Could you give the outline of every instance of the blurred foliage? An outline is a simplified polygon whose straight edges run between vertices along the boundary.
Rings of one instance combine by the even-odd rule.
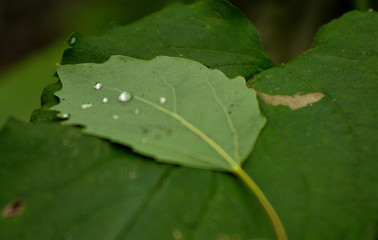
[[[0,66],[0,126],[8,115],[12,115],[27,122],[30,112],[39,106],[39,97],[44,85],[54,81],[52,77],[55,71],[55,62],[59,61],[66,45],[62,44],[64,38],[68,38],[71,32],[78,31],[87,35],[100,35],[108,25],[115,22],[122,25],[142,17],[161,8],[168,3],[180,0],[85,0],[81,1],[67,0],[1,0],[0,5]],[[377,7],[378,1],[369,0],[229,0],[243,11],[260,32],[263,46],[275,63],[286,62],[309,48],[315,33],[320,26],[354,8],[364,10]],[[192,2],[192,0],[185,0],[185,2]]]
[[[60,58],[64,49],[67,48],[68,44],[64,44],[64,40],[58,40],[47,47],[19,62],[18,64],[4,72],[0,76],[0,126],[4,123],[8,116],[13,116],[21,120],[28,121],[32,111],[40,106],[40,99],[39,97],[44,87],[48,84],[56,81],[53,76],[56,67],[56,63]]]

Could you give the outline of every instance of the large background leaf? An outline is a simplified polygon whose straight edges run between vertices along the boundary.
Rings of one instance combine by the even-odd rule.
[[[88,37],[75,32],[71,37],[72,48],[66,51],[62,60],[62,64],[89,62],[104,62],[112,55],[120,55],[129,56],[141,59],[151,59],[159,55],[183,57],[195,60],[213,68],[217,68],[223,71],[228,77],[242,76],[248,79],[254,74],[272,66],[272,62],[263,51],[258,34],[246,17],[236,8],[226,1],[222,0],[212,0],[208,1],[201,1],[188,5],[180,3],[173,4],[158,12],[126,26],[115,26],[108,30],[102,37]]]
[[[23,199],[25,203],[24,213],[11,219],[0,218],[0,238],[9,239],[113,239],[173,239],[243,239],[275,237],[270,223],[260,205],[231,175],[158,164],[136,156],[119,146],[100,140],[82,136],[77,130],[55,126],[33,125],[26,126],[11,122],[1,131],[0,180],[1,184],[0,205],[4,206],[14,200]],[[293,95],[301,91],[305,93],[322,92],[326,97],[311,106],[293,111],[285,106],[270,106],[261,101],[262,109],[269,119],[269,123],[263,131],[245,168],[262,188],[277,210],[291,239],[375,239],[377,235],[377,198],[376,188],[377,150],[371,146],[377,141],[376,114],[377,110],[374,106],[377,76],[373,68],[377,54],[377,14],[353,12],[322,28],[316,40],[313,51],[284,66],[280,66],[264,73],[254,79],[257,90],[269,94]],[[133,178],[140,182],[130,183]]]
[[[262,111],[268,117],[268,123],[260,136],[253,153],[245,167],[253,177],[261,171],[270,173],[256,179],[271,198],[275,206],[280,205],[278,210],[284,223],[288,226],[289,238],[296,239],[372,239],[377,236],[378,208],[377,202],[378,198],[377,186],[378,152],[376,145],[378,141],[378,108],[376,103],[378,99],[378,75],[376,70],[378,51],[377,41],[378,37],[378,13],[351,12],[323,27],[317,36],[311,51],[289,63],[264,72],[256,76],[253,80],[256,90],[272,95],[293,95],[320,92],[325,95],[319,102],[311,104],[304,108],[293,110],[286,106],[271,106],[260,99]]]
[[[184,239],[241,238],[274,236],[270,223],[259,202],[235,179],[230,175],[209,171],[178,167],[167,164],[159,164],[152,160],[143,158],[132,153],[127,148],[92,137],[84,136],[76,129],[58,126],[37,124],[29,125],[9,120],[0,134],[0,157],[0,205],[3,210],[15,201],[22,201],[23,211],[12,218],[0,217],[0,239]]]

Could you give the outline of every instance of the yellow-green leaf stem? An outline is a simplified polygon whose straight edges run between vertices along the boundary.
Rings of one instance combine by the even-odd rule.
[[[243,168],[239,167],[239,168],[235,169],[234,174],[245,183],[250,190],[255,194],[257,198],[264,208],[268,215],[271,221],[275,231],[278,240],[286,240],[288,239],[283,225],[277,213],[267,198],[259,187],[254,181],[245,171]]]

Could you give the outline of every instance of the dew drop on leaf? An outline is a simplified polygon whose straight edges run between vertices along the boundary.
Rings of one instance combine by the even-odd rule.
[[[71,46],[72,45],[75,44],[76,40],[76,38],[74,37],[72,37],[69,42]]]
[[[159,102],[161,104],[165,104],[167,100],[165,97],[160,97]]]
[[[62,116],[63,119],[67,119],[71,116],[70,115],[69,113],[66,113],[62,114]]]
[[[84,110],[89,108],[93,106],[92,105],[91,103],[85,103],[81,105],[81,109],[83,109]]]
[[[103,104],[104,103],[107,103],[109,99],[105,97],[102,99]]]
[[[94,89],[96,90],[98,90],[102,87],[102,83],[98,82],[94,85]]]
[[[115,114],[111,117],[115,120],[119,119],[119,115],[118,115]]]
[[[122,102],[126,102],[130,100],[131,100],[132,96],[129,92],[125,91],[123,92],[119,95],[119,101]]]
[[[141,109],[137,108],[134,110],[134,114],[136,115],[139,115],[140,114],[140,110]]]

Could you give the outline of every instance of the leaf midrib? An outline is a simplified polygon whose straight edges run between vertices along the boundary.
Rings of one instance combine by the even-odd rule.
[[[174,118],[199,137],[219,154],[230,166],[233,172],[240,168],[240,167],[236,161],[220,146],[211,138],[184,118],[179,115],[152,102],[148,100],[138,96],[134,95],[133,99],[137,100],[151,106],[160,111]]]

